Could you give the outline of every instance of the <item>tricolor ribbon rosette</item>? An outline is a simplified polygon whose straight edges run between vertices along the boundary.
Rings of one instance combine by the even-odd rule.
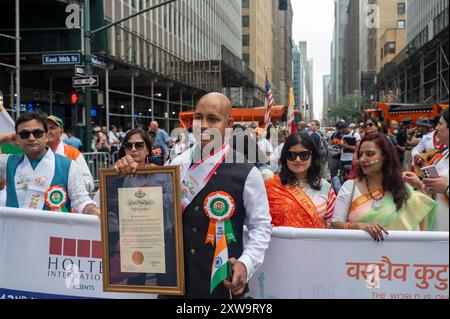
[[[233,242],[237,242],[230,220],[235,211],[235,201],[229,193],[222,191],[216,191],[207,196],[204,202],[204,209],[205,213],[210,220],[208,232],[205,242],[205,245],[209,243],[213,245],[218,242],[221,236],[225,234],[227,239],[227,243]]]
[[[217,285],[227,278],[228,270],[228,243],[237,242],[230,220],[235,211],[235,201],[229,193],[222,191],[216,191],[207,196],[204,202],[204,212],[210,220],[208,232],[206,237],[205,244],[217,245],[216,246],[214,257],[212,264],[210,291],[211,295]]]
[[[49,187],[45,192],[44,195],[45,204],[49,207],[51,211],[56,211],[62,209],[66,203],[68,198],[67,194],[65,190],[62,186],[56,185]]]

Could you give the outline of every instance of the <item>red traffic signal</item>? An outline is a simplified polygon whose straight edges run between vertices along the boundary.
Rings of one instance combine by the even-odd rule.
[[[72,93],[71,96],[71,103],[72,105],[76,105],[78,102],[78,94],[76,93]]]

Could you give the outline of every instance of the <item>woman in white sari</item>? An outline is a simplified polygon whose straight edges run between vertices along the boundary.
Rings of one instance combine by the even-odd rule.
[[[400,162],[395,149],[389,138],[381,134],[367,134],[360,142],[358,153],[359,164],[357,168],[357,178],[346,182],[341,189],[337,198],[333,220],[333,227],[340,229],[358,229],[366,231],[377,241],[384,240],[384,235],[388,234],[388,230],[411,231],[419,230],[420,223],[429,216],[434,218],[438,203],[421,193],[415,191],[405,183],[402,177]]]

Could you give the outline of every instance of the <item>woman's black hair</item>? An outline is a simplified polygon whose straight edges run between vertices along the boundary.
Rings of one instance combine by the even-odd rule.
[[[290,148],[297,145],[301,145],[308,150],[312,152],[311,165],[307,173],[307,179],[309,184],[312,189],[317,190],[321,190],[322,185],[321,170],[321,158],[319,150],[317,146],[308,134],[303,132],[301,133],[295,133],[290,135],[286,140],[282,151],[280,160],[281,164],[281,169],[280,176],[282,184],[286,185],[295,183],[297,180],[296,176],[290,171],[287,165],[287,154]]]
[[[119,150],[118,155],[118,159],[120,159],[126,156],[126,153],[124,145],[126,144],[133,135],[139,134],[142,138],[147,147],[149,154],[147,158],[148,162],[148,163],[152,163],[153,158],[152,153],[152,147],[153,145],[149,136],[147,132],[140,128],[136,128],[131,130],[125,135],[125,136],[122,142],[122,144]]]

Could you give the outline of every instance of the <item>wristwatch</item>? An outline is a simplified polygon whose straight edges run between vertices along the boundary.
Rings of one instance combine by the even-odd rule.
[[[449,187],[447,187],[447,189],[445,193],[445,195],[448,199],[449,197]]]

